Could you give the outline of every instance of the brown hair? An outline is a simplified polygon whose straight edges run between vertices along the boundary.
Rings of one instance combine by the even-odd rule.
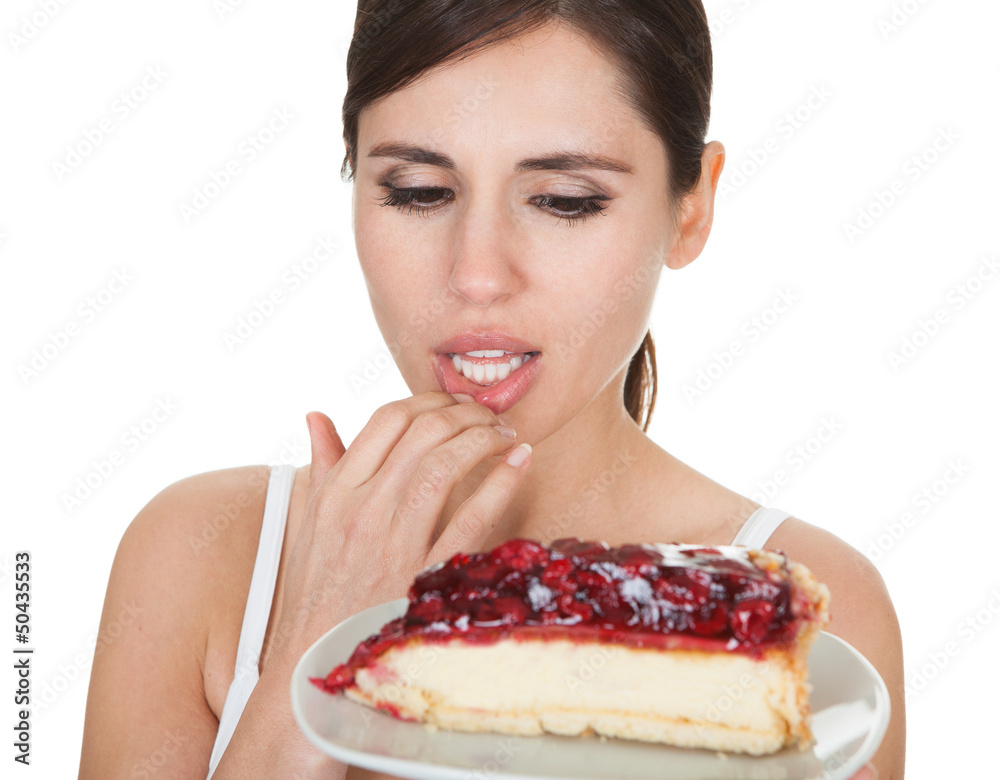
[[[585,34],[622,69],[624,96],[664,143],[669,163],[669,189],[675,200],[686,194],[700,181],[702,153],[709,121],[712,84],[712,55],[707,18],[701,0],[359,0],[354,34],[347,58],[348,86],[343,105],[344,138],[348,148],[341,174],[350,181],[357,164],[359,116],[364,108],[411,83],[428,70],[456,56],[466,56],[484,48],[528,33],[554,21],[564,21]],[[647,431],[655,403],[657,386],[655,352],[650,331],[630,361],[624,388],[624,403],[630,416]]]

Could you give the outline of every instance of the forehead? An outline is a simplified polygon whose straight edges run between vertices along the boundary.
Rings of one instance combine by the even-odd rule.
[[[551,150],[555,145],[588,152],[627,154],[657,139],[621,93],[623,73],[581,32],[566,25],[550,25],[513,40],[502,42],[463,59],[448,62],[423,74],[418,80],[363,110],[359,126],[359,151],[362,158],[372,146],[389,141],[402,141],[434,147],[447,146],[458,157],[465,146],[471,154],[480,154],[484,142],[497,154],[508,146],[519,154],[532,148]]]

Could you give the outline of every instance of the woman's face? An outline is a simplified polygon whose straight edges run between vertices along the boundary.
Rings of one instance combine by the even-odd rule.
[[[360,117],[354,200],[354,228],[358,252],[377,322],[411,391],[468,392],[506,419],[538,434],[555,429],[600,397],[609,414],[621,414],[623,373],[645,333],[658,277],[674,237],[665,147],[617,92],[618,70],[576,30],[551,26],[431,71],[416,82],[366,109]],[[454,353],[500,349],[509,355],[463,356],[473,379],[456,371]],[[537,352],[518,367],[519,355]]]

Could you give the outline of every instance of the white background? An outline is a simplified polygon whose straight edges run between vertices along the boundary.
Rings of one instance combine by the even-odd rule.
[[[348,444],[378,406],[410,394],[393,366],[375,370],[370,386],[357,389],[350,379],[388,356],[370,311],[353,249],[349,186],[339,180],[344,62],[355,14],[352,2],[243,2],[222,16],[211,1],[159,3],[9,1],[0,13],[0,270],[2,274],[3,522],[0,624],[13,630],[12,554],[29,549],[33,558],[34,734],[32,777],[75,776],[91,659],[109,568],[120,536],[137,511],[164,486],[191,474],[245,463],[308,462],[307,411],[326,410]],[[895,6],[881,0],[712,0],[716,71],[711,137],[723,141],[729,154],[713,233],[703,257],[685,271],[664,273],[651,325],[658,349],[660,389],[651,435],[660,445],[721,483],[835,532],[876,559],[896,603],[906,644],[910,777],[970,776],[983,759],[975,747],[995,742],[1000,597],[996,500],[1000,278],[972,284],[975,294],[958,309],[958,289],[1000,253],[996,224],[1000,5],[989,0],[909,0]],[[222,337],[276,287],[288,293],[286,302],[245,343],[230,352]],[[234,157],[244,169],[198,216],[185,223],[178,208]],[[328,234],[342,247],[294,292],[281,279]],[[275,109],[295,117],[255,161],[240,157],[239,144],[265,127]],[[896,181],[906,189],[853,243],[843,230]],[[888,360],[940,308],[948,321],[897,371]],[[113,129],[90,154],[59,174],[54,167],[105,119]],[[163,401],[177,409],[133,449],[126,434]],[[831,96],[789,137],[783,117],[801,107],[814,88]],[[758,340],[749,335],[781,290],[797,300]],[[163,79],[126,117],[118,100],[158,67]],[[942,130],[958,136],[915,181],[911,158],[924,154]],[[131,280],[100,313],[88,307],[118,270]],[[73,322],[80,332],[42,366],[39,353]],[[809,439],[830,419],[840,430],[819,448]],[[87,478],[98,486],[72,509],[65,502]],[[4,693],[0,721],[9,736],[16,707]],[[701,370],[712,382],[701,397],[685,397]],[[745,352],[723,371],[721,354],[736,340]],[[122,456],[107,478],[91,472],[117,450]],[[950,485],[942,481],[951,461],[968,471]],[[22,41],[30,19],[46,24]],[[783,469],[787,483],[768,486]],[[929,489],[933,504],[914,498]]]

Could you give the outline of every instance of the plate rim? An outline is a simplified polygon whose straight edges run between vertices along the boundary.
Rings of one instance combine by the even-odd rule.
[[[315,730],[304,716],[299,690],[301,679],[311,685],[303,668],[311,657],[313,652],[333,634],[349,623],[377,610],[387,612],[387,621],[404,614],[409,602],[408,598],[404,597],[369,607],[341,621],[320,636],[303,654],[293,669],[289,686],[293,716],[298,727],[318,750],[337,760],[360,766],[355,760],[360,757],[363,762],[372,757],[372,753],[356,750],[327,740]],[[886,684],[874,666],[863,654],[847,641],[823,629],[816,638],[824,637],[824,641],[832,640],[859,662],[873,684],[874,714],[872,725],[862,743],[850,759],[832,771],[825,768],[823,780],[848,780],[868,763],[882,742],[891,719],[891,701]],[[469,770],[435,764],[426,764],[378,754],[379,767],[371,771],[390,772],[401,770],[412,771],[412,766],[423,766],[434,774],[423,775],[434,780],[466,780],[469,776]],[[500,772],[497,777],[512,780],[552,780],[548,777]]]
[[[832,640],[850,653],[854,658],[865,669],[873,683],[873,694],[875,701],[874,713],[881,716],[873,722],[872,727],[854,756],[830,774],[830,780],[847,780],[866,765],[877,751],[883,740],[892,716],[891,700],[886,684],[875,667],[858,649],[842,638],[824,630],[819,632],[827,641]]]

